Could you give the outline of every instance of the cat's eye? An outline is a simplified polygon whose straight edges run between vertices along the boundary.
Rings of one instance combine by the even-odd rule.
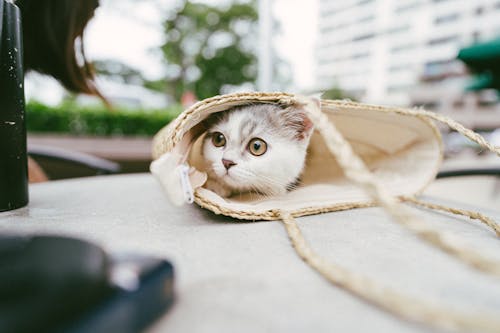
[[[248,145],[248,149],[252,155],[256,156],[260,156],[264,154],[267,150],[267,145],[265,141],[259,138],[255,138],[251,140],[250,141]]]
[[[225,145],[226,143],[226,139],[224,135],[222,133],[218,132],[214,132],[212,135],[212,142],[215,147],[221,147]]]

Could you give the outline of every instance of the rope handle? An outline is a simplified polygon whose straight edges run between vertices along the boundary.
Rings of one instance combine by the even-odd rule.
[[[326,261],[309,247],[302,234],[294,218],[290,213],[280,211],[280,217],[295,250],[300,257],[309,265],[330,282],[375,305],[397,316],[410,321],[430,325],[439,329],[490,332],[500,332],[500,321],[498,315],[480,313],[470,314],[457,312],[439,305],[433,302],[412,298],[377,283],[363,275],[354,273],[338,265]]]
[[[322,111],[318,100],[310,99],[301,101],[309,111],[309,116],[316,129],[322,136],[328,149],[336,159],[347,178],[364,189],[367,194],[391,216],[393,220],[411,231],[426,242],[457,258],[472,267],[483,272],[488,273],[500,278],[500,263],[485,257],[477,251],[465,248],[462,241],[456,237],[436,230],[414,216],[408,208],[404,206],[381,186],[358,155],[353,152],[352,148],[335,126]],[[493,151],[500,155],[500,149],[492,145],[479,135],[469,130],[452,120],[438,115],[433,115],[429,112],[421,110],[410,110],[408,114],[421,117],[429,117],[445,123],[485,148]]]
[[[449,213],[456,215],[464,216],[474,220],[478,220],[490,228],[496,233],[497,237],[500,237],[500,225],[491,218],[481,213],[477,212],[450,207],[433,203],[426,202],[418,199],[414,197],[404,197],[401,199],[405,202],[411,203],[415,205],[423,207],[428,209],[441,211]]]
[[[458,132],[472,141],[476,143],[483,148],[494,153],[498,156],[500,156],[500,146],[495,146],[489,142],[483,137],[477,133],[467,128],[461,124],[454,120],[448,117],[433,112],[422,110],[407,110],[407,115],[421,116],[440,122],[446,125],[452,129]]]

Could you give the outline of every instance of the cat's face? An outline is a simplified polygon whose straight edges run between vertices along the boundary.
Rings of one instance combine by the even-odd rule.
[[[304,110],[293,108],[284,109],[270,104],[259,104],[237,108],[219,115],[211,121],[203,145],[203,152],[209,175],[216,180],[231,188],[234,192],[253,191],[268,194],[281,194],[286,192],[288,186],[295,182],[303,169],[307,147],[312,129],[312,125],[305,115]]]

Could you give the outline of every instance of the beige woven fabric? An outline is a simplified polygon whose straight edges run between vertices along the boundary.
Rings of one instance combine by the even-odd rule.
[[[460,240],[431,228],[422,221],[416,219],[400,202],[404,201],[428,208],[442,210],[480,220],[499,234],[500,227],[495,222],[481,214],[424,203],[414,198],[434,179],[442,158],[442,145],[439,133],[430,119],[441,121],[487,149],[500,154],[500,149],[491,145],[480,136],[449,119],[426,111],[376,106],[343,101],[321,101],[283,93],[243,93],[215,97],[199,102],[182,114],[155,137],[153,150],[155,159],[163,154],[179,156],[178,163],[186,163],[198,169],[190,181],[194,188],[194,202],[218,214],[222,214],[244,220],[282,220],[294,247],[299,255],[313,268],[330,281],[375,304],[397,315],[410,320],[429,324],[439,328],[475,330],[500,333],[500,322],[493,316],[485,314],[476,315],[458,314],[441,307],[405,297],[359,275],[345,270],[337,265],[327,263],[310,249],[302,237],[293,217],[349,209],[380,205],[392,216],[394,221],[414,232],[419,238],[448,253],[476,269],[500,277],[500,263],[495,262],[470,249],[465,248]],[[315,125],[315,129],[308,153],[306,165],[299,188],[280,197],[262,198],[251,196],[241,196],[234,198],[223,198],[202,187],[205,177],[201,177],[199,149],[203,134],[199,123],[213,112],[222,112],[235,106],[250,103],[277,103],[286,105],[299,104],[304,107]]]

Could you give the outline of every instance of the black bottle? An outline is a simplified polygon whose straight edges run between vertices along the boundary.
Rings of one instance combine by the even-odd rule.
[[[24,80],[22,48],[21,18],[19,8],[9,1],[5,0],[0,0],[0,211],[10,210],[25,206],[28,202],[28,187],[25,119]]]

